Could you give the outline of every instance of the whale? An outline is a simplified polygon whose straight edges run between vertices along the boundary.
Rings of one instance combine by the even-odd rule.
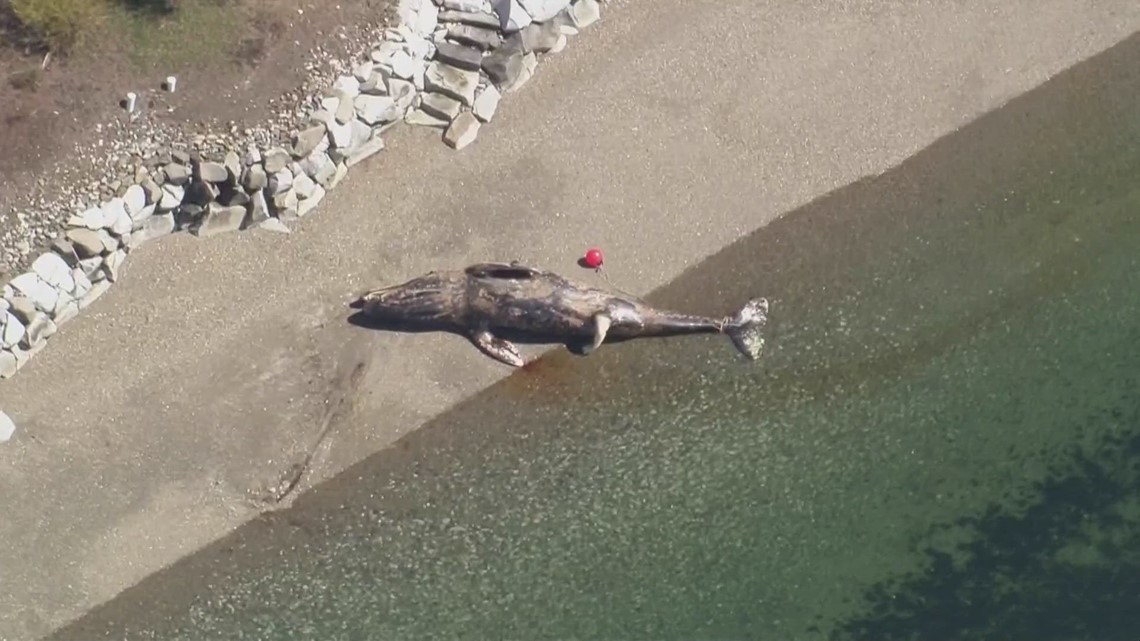
[[[572,354],[588,356],[604,344],[639,339],[705,334],[725,334],[738,353],[750,362],[759,359],[765,347],[764,330],[768,321],[769,302],[764,297],[749,299],[734,314],[722,317],[693,315],[655,307],[634,296],[573,281],[557,273],[513,261],[476,263],[460,269],[430,271],[402,283],[369,289],[358,295],[349,305],[364,315],[367,326],[400,331],[444,331],[466,336],[483,354],[507,366],[520,367],[527,364],[518,347],[518,343],[564,345]]]

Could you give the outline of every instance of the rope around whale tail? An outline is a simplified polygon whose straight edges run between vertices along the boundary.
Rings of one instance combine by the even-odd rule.
[[[767,325],[769,304],[765,298],[759,298],[748,301],[734,316],[724,318],[721,324],[721,331],[728,335],[736,349],[749,360],[757,360],[763,352],[766,343],[763,335],[763,331]],[[640,301],[640,297],[625,291],[615,285],[609,278],[601,266],[594,268],[595,273],[599,274],[613,290]]]

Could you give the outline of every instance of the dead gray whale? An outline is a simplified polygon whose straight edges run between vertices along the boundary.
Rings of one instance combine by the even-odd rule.
[[[505,364],[517,367],[526,364],[514,342],[562,344],[575,354],[585,356],[607,341],[612,343],[631,339],[713,333],[725,333],[739,352],[750,360],[756,360],[764,348],[763,330],[767,322],[768,302],[763,298],[750,299],[733,317],[713,318],[656,309],[639,299],[570,281],[559,274],[520,264],[490,262],[471,265],[462,270],[432,271],[401,284],[366,291],[351,304],[371,322],[390,329],[418,331],[442,330],[465,335],[485,354]]]

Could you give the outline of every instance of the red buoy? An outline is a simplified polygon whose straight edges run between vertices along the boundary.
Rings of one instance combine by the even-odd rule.
[[[585,265],[590,268],[596,269],[602,266],[603,262],[603,256],[601,250],[596,248],[591,248],[585,253],[584,260]]]

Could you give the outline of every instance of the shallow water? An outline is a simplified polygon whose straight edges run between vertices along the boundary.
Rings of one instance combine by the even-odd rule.
[[[655,303],[695,312],[729,311],[758,293],[772,298],[769,352],[757,366],[741,362],[723,337],[667,339],[611,346],[586,359],[554,353],[302,498],[292,509],[250,526],[150,580],[53,638],[203,639],[590,638],[621,639],[1126,639],[1139,633],[1140,587],[1140,69],[1140,37],[1134,37],[939,142],[890,172],[844,188],[743,239],[649,298]]]

